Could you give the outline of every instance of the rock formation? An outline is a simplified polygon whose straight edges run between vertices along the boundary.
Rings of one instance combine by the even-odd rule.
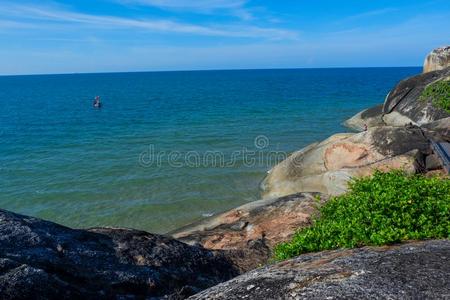
[[[449,113],[442,109],[433,105],[429,99],[422,99],[421,94],[427,86],[437,81],[444,80],[450,80],[450,67],[443,70],[431,72],[415,76],[402,81],[390,92],[385,101],[383,107],[383,119],[386,124],[396,126],[402,126],[409,123],[412,123],[420,126],[443,118],[450,117]]]
[[[378,106],[362,111],[351,118],[344,122],[346,126],[359,131],[364,130],[364,123],[369,127],[388,125],[389,126],[404,126],[411,123],[419,126],[445,118],[450,117],[449,113],[439,107],[435,107],[429,99],[421,99],[421,95],[425,88],[431,84],[438,81],[450,79],[450,67],[443,70],[418,75],[401,81],[396,86],[388,95],[382,107]]]
[[[427,136],[434,139],[435,141],[444,142],[450,142],[450,117],[442,119],[423,125],[421,128],[426,135]]]
[[[208,287],[236,276],[238,272],[231,262],[221,253],[207,250],[200,247],[190,246],[173,239],[136,230],[103,228],[84,230],[72,229],[49,222],[0,210],[0,298],[5,299],[80,299],[96,299],[160,297],[167,296],[173,299],[184,298]]]
[[[345,121],[344,125],[350,128],[354,129],[358,131],[363,131],[367,128],[386,125],[383,120],[383,116],[382,111],[383,105],[377,105],[377,106],[363,110],[351,118]]]
[[[420,129],[415,127],[408,128],[383,126],[384,127],[375,127],[363,132],[355,134],[337,134],[320,143],[313,144],[293,154],[284,161],[274,167],[262,183],[263,197],[279,197],[300,192],[319,192],[331,195],[338,195],[344,193],[347,189],[347,184],[351,177],[370,175],[376,169],[386,170],[401,168],[408,172],[413,173],[417,172],[423,164],[422,156],[428,152],[429,145],[427,140]]]
[[[224,283],[219,284],[188,299],[251,299],[399,299],[448,299],[450,295],[450,240],[431,240],[422,242],[412,242],[399,245],[379,247],[368,247],[350,250],[327,251],[318,253],[302,255],[293,259],[264,267],[247,273]]]
[[[261,200],[249,203],[195,224],[180,229],[172,233],[173,237],[192,245],[199,244],[209,249],[234,250],[246,250],[249,254],[247,263],[239,262],[240,267],[245,265],[245,269],[250,269],[267,262],[271,255],[271,251],[276,244],[289,240],[297,230],[310,225],[312,217],[317,211],[318,206],[328,200],[328,196],[317,193],[301,193],[279,198]]]
[[[424,62],[423,73],[431,72],[432,71],[441,70],[445,68],[450,67],[450,46],[444,46],[446,47],[442,47],[435,49],[427,55]]]

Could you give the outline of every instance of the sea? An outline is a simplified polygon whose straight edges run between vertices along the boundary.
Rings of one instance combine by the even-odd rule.
[[[156,233],[166,233],[179,227],[260,198],[260,184],[268,170],[291,153],[311,143],[322,140],[335,133],[349,132],[341,123],[361,110],[383,102],[388,92],[401,79],[422,72],[418,67],[399,68],[353,68],[199,71],[8,76],[0,76],[0,208],[53,221],[76,228],[103,226],[136,228]],[[93,108],[93,100],[98,95],[102,103],[102,108]]]

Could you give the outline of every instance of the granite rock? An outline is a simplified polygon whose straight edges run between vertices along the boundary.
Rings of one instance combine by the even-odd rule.
[[[441,70],[445,68],[450,67],[450,46],[444,46],[446,47],[442,47],[435,49],[427,55],[424,62],[423,73],[431,72],[432,71]]]
[[[134,299],[167,297],[173,299],[182,299],[206,288],[229,279],[237,275],[239,271],[222,252],[212,251],[196,246],[191,246],[167,237],[129,229],[98,228],[87,230],[72,229],[50,222],[9,212],[0,209],[0,299],[104,299],[121,298]]]
[[[240,250],[247,254],[241,259],[232,259],[244,270],[249,270],[267,262],[271,256],[272,249],[277,243],[288,241],[298,229],[310,226],[312,219],[317,212],[318,207],[330,198],[326,195],[315,193],[300,193],[279,198],[266,199],[252,202],[218,215],[185,227],[173,232],[172,236],[186,243],[193,245],[199,244],[209,249],[226,250]]]
[[[253,299],[257,300],[262,299],[450,299],[450,240],[429,240],[429,241],[413,242],[397,245],[378,247],[366,247],[357,249],[328,251],[302,255],[292,259],[264,267],[247,273],[213,287],[193,296],[188,299]]]
[[[402,169],[409,173],[417,173],[423,166],[423,154],[429,153],[429,142],[419,127],[397,127],[383,126],[370,128],[366,131],[354,134],[336,134],[322,142],[313,144],[293,154],[270,170],[268,174],[262,183],[263,196],[267,198],[279,197],[300,192],[319,192],[331,195],[338,195],[347,191],[347,183],[352,177],[369,176],[376,170],[387,171],[393,169]]]

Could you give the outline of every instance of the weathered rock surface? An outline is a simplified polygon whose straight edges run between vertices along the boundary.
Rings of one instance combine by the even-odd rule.
[[[364,130],[366,125],[370,127],[387,125],[390,126],[404,126],[408,124],[413,124],[419,126],[445,118],[450,117],[449,113],[442,109],[433,105],[431,99],[421,99],[421,94],[428,85],[441,80],[450,80],[450,46],[443,48],[439,48],[430,53],[426,60],[430,62],[425,73],[402,80],[395,87],[387,96],[383,105],[370,108],[362,111],[344,122],[344,126],[360,131]]]
[[[450,117],[442,119],[429,123],[422,126],[422,129],[426,135],[435,140],[435,141],[450,142]]]
[[[388,95],[383,106],[383,120],[387,125],[396,126],[402,126],[411,123],[420,126],[444,118],[450,117],[449,113],[442,109],[433,105],[431,99],[421,99],[421,94],[427,86],[437,81],[450,79],[450,68],[418,75],[401,81]]]
[[[378,169],[386,171],[401,168],[410,173],[415,173],[423,166],[422,154],[429,152],[429,145],[427,140],[420,129],[415,127],[394,127],[385,126],[370,128],[366,131],[355,134],[337,134],[320,143],[313,144],[295,153],[273,168],[263,182],[262,187],[264,197],[279,197],[301,192],[319,192],[331,195],[338,195],[344,193],[347,189],[347,183],[352,177],[367,176],[372,174],[374,170]]]
[[[180,299],[235,276],[239,273],[231,262],[221,253],[187,245],[170,238],[141,231],[125,229],[112,229],[102,228],[87,230],[76,230],[38,219],[0,210],[0,299],[96,299],[160,297],[165,296],[174,299]]]
[[[423,73],[425,73],[433,71],[445,69],[445,68],[450,67],[450,46],[444,46],[446,47],[442,47],[435,49],[427,55],[424,62]]]
[[[246,269],[250,269],[264,263],[270,258],[271,250],[276,244],[290,239],[296,230],[310,225],[312,216],[317,212],[318,205],[328,200],[328,196],[316,193],[301,193],[279,198],[261,200],[249,203],[203,221],[180,229],[172,233],[173,237],[189,244],[200,244],[208,249],[235,250],[246,250],[252,254],[248,257]]]
[[[373,127],[382,126],[386,125],[383,120],[383,115],[382,111],[383,105],[377,105],[377,106],[364,110],[344,122],[344,126],[351,128],[358,131],[362,131],[368,128]]]
[[[380,247],[368,247],[350,250],[325,251],[313,254],[302,255],[296,258],[255,270],[213,287],[191,297],[190,299],[335,299],[450,299],[450,240],[432,240],[422,242],[412,242],[400,245]]]

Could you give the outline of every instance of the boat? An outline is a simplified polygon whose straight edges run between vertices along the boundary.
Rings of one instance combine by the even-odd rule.
[[[102,104],[101,105],[100,97],[98,96],[96,96],[93,103],[93,107],[96,108],[101,108]]]

